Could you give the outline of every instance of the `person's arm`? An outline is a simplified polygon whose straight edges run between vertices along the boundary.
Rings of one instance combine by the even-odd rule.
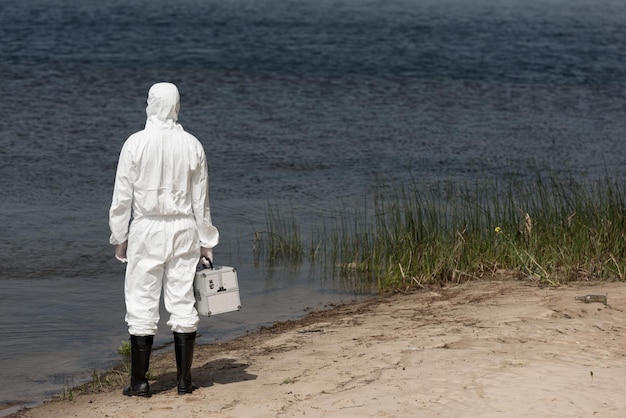
[[[117,169],[111,206],[109,212],[109,224],[111,232],[110,243],[117,246],[115,253],[116,257],[123,254],[125,259],[129,225],[131,219],[132,211],[133,185],[131,179],[131,173],[132,167],[131,156],[125,144],[121,151]]]
[[[219,232],[212,222],[209,199],[208,184],[208,168],[205,153],[201,149],[200,156],[200,168],[194,175],[192,181],[192,203],[195,220],[198,228],[201,248],[201,257],[206,257],[213,261],[213,254],[212,249],[219,243]]]

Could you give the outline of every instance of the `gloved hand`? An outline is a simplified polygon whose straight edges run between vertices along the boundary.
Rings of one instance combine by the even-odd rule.
[[[201,247],[201,251],[200,262],[204,265],[208,265],[212,264],[213,258],[213,248]]]
[[[115,258],[124,263],[128,262],[127,257],[127,251],[128,241],[123,242],[123,243],[115,245]]]

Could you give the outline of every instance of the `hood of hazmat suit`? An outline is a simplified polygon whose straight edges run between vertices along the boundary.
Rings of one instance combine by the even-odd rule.
[[[156,123],[160,122],[165,124],[170,123],[176,123],[178,119],[178,115],[180,107],[180,98],[178,90],[176,86],[170,83],[157,83],[150,88],[148,95],[146,113],[148,118],[147,123],[151,122]]]
[[[109,221],[111,232],[110,244],[119,244],[128,240],[129,224],[146,217],[191,217],[195,220],[199,234],[200,246],[211,248],[218,244],[219,235],[211,220],[208,191],[208,171],[206,157],[202,144],[177,122],[180,106],[180,97],[177,87],[170,83],[157,83],[150,88],[147,101],[145,129],[130,136],[124,144],[119,158],[112,202],[109,214]]]

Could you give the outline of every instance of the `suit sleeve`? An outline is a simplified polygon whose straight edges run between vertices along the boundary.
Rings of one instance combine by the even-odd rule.
[[[200,163],[199,168],[192,178],[192,206],[195,219],[199,232],[200,244],[202,247],[211,248],[215,247],[219,241],[219,232],[212,222],[209,199],[208,184],[208,167],[204,150],[202,148],[199,153],[200,155]]]
[[[118,163],[111,206],[109,212],[109,224],[111,232],[110,241],[111,244],[120,244],[124,242],[128,239],[128,232],[132,214],[133,184],[131,176],[133,168],[132,157],[128,149],[127,142],[122,149]]]

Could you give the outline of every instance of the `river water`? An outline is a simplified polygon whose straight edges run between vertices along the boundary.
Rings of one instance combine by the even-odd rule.
[[[210,159],[212,213],[223,239],[215,251],[216,263],[238,267],[243,311],[201,320],[199,342],[208,343],[239,335],[275,321],[301,316],[308,310],[365,297],[307,266],[284,268],[253,262],[254,232],[263,231],[268,203],[298,215],[308,227],[342,209],[361,205],[377,181],[423,185],[531,175],[539,172],[555,175],[568,173],[581,180],[624,175],[626,119],[626,3],[621,0],[223,0],[97,0],[0,0],[0,79],[2,86],[0,113],[0,403],[34,404],[90,377],[93,371],[108,368],[119,359],[115,349],[127,338],[123,302],[123,266],[114,260],[108,238],[107,214],[119,150],[128,135],[144,127],[146,92],[155,81],[176,82],[182,97],[180,123],[202,141]],[[156,343],[169,342],[170,334],[162,321]]]

